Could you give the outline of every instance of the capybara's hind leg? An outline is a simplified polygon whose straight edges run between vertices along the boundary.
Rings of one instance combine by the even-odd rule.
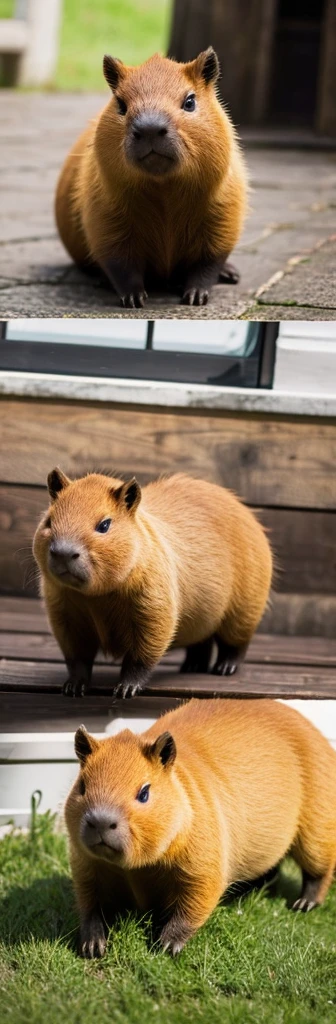
[[[334,872],[334,865],[332,865],[325,874],[315,877],[303,870],[303,879],[301,896],[293,904],[291,909],[295,911],[308,912],[322,904],[331,884]]]
[[[240,278],[240,273],[234,265],[230,262],[226,261],[223,265],[220,271],[219,278],[219,282],[222,283],[231,285],[239,283]]]
[[[187,650],[185,659],[181,666],[180,671],[182,674],[191,673],[208,673],[213,647],[213,637],[211,637],[206,640],[196,644],[190,645]]]
[[[235,674],[239,665],[244,659],[247,650],[248,644],[239,646],[228,644],[216,635],[216,639],[218,646],[218,652],[217,659],[213,667],[212,672],[213,674],[227,676]]]

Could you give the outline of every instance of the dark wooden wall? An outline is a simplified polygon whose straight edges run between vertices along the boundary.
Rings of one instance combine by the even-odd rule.
[[[162,472],[183,470],[230,487],[255,509],[268,530],[277,557],[278,569],[272,604],[261,626],[266,631],[334,636],[336,617],[336,431],[334,421],[270,416],[177,411],[76,402],[2,399],[0,403],[0,584],[2,592],[28,595],[37,593],[36,573],[31,553],[32,539],[40,514],[47,506],[46,475],[58,463],[68,475],[78,475],[94,469],[137,475],[142,484]]]
[[[181,61],[193,59],[202,50],[211,45],[216,49],[221,63],[220,91],[236,125],[243,125],[270,122],[273,126],[277,108],[273,106],[275,84],[274,67],[279,62],[279,74],[281,82],[282,51],[278,49],[278,37],[280,4],[278,0],[191,0],[174,0],[169,51],[170,56]],[[321,11],[317,60],[317,83],[314,67],[307,56],[304,38],[297,51],[301,56],[300,69],[307,105],[312,107],[308,121],[317,132],[332,136],[336,136],[336,0],[326,0]],[[287,75],[294,71],[296,50],[287,46]],[[311,24],[308,4],[305,19],[307,23],[308,39],[315,24]],[[301,123],[298,111],[293,123]],[[296,24],[295,11],[291,20]],[[289,101],[288,116],[292,109]],[[288,124],[286,117],[282,123]]]

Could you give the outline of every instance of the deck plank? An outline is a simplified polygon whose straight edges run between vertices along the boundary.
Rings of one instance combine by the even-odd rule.
[[[248,650],[246,658],[247,663],[307,665],[336,666],[336,640],[328,639],[321,637],[296,637],[276,636],[258,633],[253,639]],[[63,656],[57,643],[51,633],[38,630],[9,631],[0,628],[0,658],[19,660],[54,661],[58,662],[63,661]],[[164,660],[176,665],[180,664],[184,653],[178,649],[174,649],[166,654]],[[105,663],[104,655],[98,655],[97,663]]]
[[[220,696],[233,696],[336,699],[336,641],[321,637],[279,636],[257,633],[252,642],[245,662],[235,677],[223,679],[209,675],[182,676],[178,670],[184,653],[178,649],[168,652],[153,675],[142,699],[181,699],[193,695],[201,697]],[[39,700],[54,698],[64,704],[64,714],[74,713],[74,703],[86,711],[87,704],[104,709],[113,704],[113,688],[119,676],[119,665],[106,662],[102,654],[98,656],[94,672],[92,693],[82,701],[70,702],[62,696],[61,692],[66,672],[61,652],[50,630],[41,600],[28,598],[0,597],[0,716],[4,715],[4,702],[12,694],[21,705],[22,700],[35,703],[35,693]]]
[[[25,632],[37,632],[50,633],[50,628],[42,600],[36,598],[24,597],[26,598],[0,595],[0,631],[27,633]]]
[[[245,663],[235,676],[223,678],[204,674],[181,676],[178,671],[172,671],[170,667],[162,665],[155,671],[143,693],[146,696],[199,697],[234,696],[299,698],[310,699],[336,699],[336,676],[334,668],[317,666],[313,667],[249,664]],[[14,691],[18,694],[31,692],[60,693],[65,677],[64,666],[56,663],[24,662],[3,659],[0,665],[0,693]],[[99,699],[104,698],[113,703],[113,688],[116,684],[119,674],[118,669],[112,666],[97,666],[93,676],[92,691]],[[80,704],[85,706],[85,698]]]
[[[88,695],[84,700],[76,699],[70,701],[59,693],[21,693],[19,702],[17,692],[0,693],[1,726],[0,733],[5,734],[11,733],[50,732],[74,733],[80,723],[84,721],[87,729],[93,732],[104,732],[111,719],[112,700],[106,696]],[[181,703],[181,698],[161,697],[151,699],[149,706],[148,697],[136,697],[125,706],[125,702],[118,701],[113,704],[113,716],[117,715],[125,719],[129,716],[146,719],[158,717],[168,710],[172,710]]]

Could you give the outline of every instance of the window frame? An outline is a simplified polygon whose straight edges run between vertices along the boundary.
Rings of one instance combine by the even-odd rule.
[[[258,336],[255,350],[250,355],[240,356],[184,352],[153,349],[153,339],[156,321],[148,321],[145,349],[104,346],[66,342],[6,340],[7,321],[0,321],[0,372],[15,371],[27,373],[56,374],[60,376],[96,377],[158,381],[163,382],[247,388],[272,388],[273,384],[277,338],[280,326],[278,322],[258,322]],[[80,370],[78,364],[79,349],[81,354]]]

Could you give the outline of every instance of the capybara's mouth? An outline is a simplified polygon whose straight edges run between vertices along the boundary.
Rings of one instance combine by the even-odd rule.
[[[177,162],[176,156],[170,156],[161,154],[152,149],[150,152],[143,157],[138,159],[138,165],[149,173],[159,176],[165,174],[173,169]]]
[[[124,864],[124,853],[123,849],[117,849],[103,840],[102,841],[89,848],[91,855],[97,856],[100,860],[104,859],[109,861],[120,867]]]
[[[51,572],[54,578],[58,579],[62,584],[66,584],[78,588],[82,586],[88,582],[87,576],[77,573],[76,574],[68,570],[61,571],[61,570],[56,571],[51,568]]]

